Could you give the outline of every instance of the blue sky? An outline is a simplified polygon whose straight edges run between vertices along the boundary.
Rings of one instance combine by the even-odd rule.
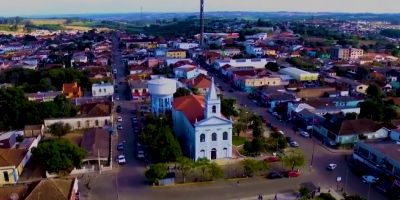
[[[0,16],[33,15],[62,14],[97,13],[136,12],[140,12],[140,7],[143,7],[144,12],[193,12],[198,10],[199,0],[1,0],[0,7]],[[285,11],[336,12],[363,12],[386,13],[400,13],[400,0],[206,0],[206,11]]]

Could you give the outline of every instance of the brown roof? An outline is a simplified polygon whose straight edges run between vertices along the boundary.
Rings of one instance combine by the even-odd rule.
[[[321,97],[326,93],[324,92],[336,91],[336,89],[332,87],[323,87],[321,88],[302,88],[298,93],[297,91],[297,96],[301,98],[314,98]]]
[[[44,179],[39,182],[25,199],[26,200],[69,200],[70,198],[71,193],[74,181],[74,179]]]
[[[28,186],[24,184],[17,184],[19,185],[6,186],[0,187],[0,200],[8,200],[12,199],[10,197],[14,195],[15,196],[16,194],[19,198],[17,199],[23,199],[28,189]]]
[[[382,128],[382,125],[379,124],[371,120],[367,119],[359,119],[355,120],[345,120],[341,125],[338,135],[348,135],[361,134],[374,132]]]
[[[22,161],[26,154],[27,150],[23,149],[0,149],[0,167],[13,166],[18,166]]]
[[[80,109],[81,111],[81,116],[88,117],[108,116],[111,114],[111,104],[109,103],[88,103],[90,104],[85,104],[81,105]]]
[[[193,82],[192,86],[198,88],[202,89],[207,88],[209,88],[211,84],[211,80],[205,75],[204,74],[200,74],[200,75],[193,79]]]
[[[62,91],[65,93],[69,93],[78,92],[80,91],[80,87],[78,86],[77,82],[73,82],[75,83],[64,83],[63,86]]]
[[[194,95],[188,95],[190,96],[185,96],[176,98],[174,99],[173,104],[174,109],[183,112],[186,117],[192,124],[203,119],[204,119],[204,107],[205,101],[204,96]]]
[[[108,133],[105,129],[99,128],[93,128],[91,129],[87,129],[84,133],[80,146],[87,152],[87,158],[97,158],[99,151],[100,157],[107,157],[108,155],[108,143],[109,145]]]

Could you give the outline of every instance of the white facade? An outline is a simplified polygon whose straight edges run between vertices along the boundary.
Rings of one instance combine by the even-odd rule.
[[[94,97],[98,97],[113,96],[114,92],[114,86],[112,84],[108,83],[103,83],[101,84],[93,84],[92,87],[92,96]]]
[[[163,78],[159,78],[157,79],[153,79],[149,81],[148,82],[148,92],[150,93],[151,99],[152,112],[156,115],[158,115],[167,111],[171,110],[172,107],[173,95],[176,92],[177,86],[176,80],[172,79]]]
[[[82,117],[70,118],[50,119],[45,119],[44,122],[45,127],[47,130],[49,126],[53,124],[61,122],[61,123],[68,124],[71,126],[71,130],[84,129],[90,128],[101,127],[108,125],[112,122],[112,116],[100,116],[98,117]]]
[[[182,49],[187,50],[191,49],[196,48],[200,45],[196,43],[177,42],[173,44],[174,48]]]
[[[204,117],[202,120],[191,123],[183,111],[173,109],[172,111],[174,130],[178,137],[184,141],[184,148],[191,159],[196,160],[200,158],[207,158],[211,160],[217,159],[232,158],[232,121],[224,117],[221,113],[221,102],[217,94],[213,79],[208,93],[202,106],[204,110]]]
[[[183,65],[183,66],[176,68],[172,71],[174,71],[175,78],[179,78],[190,79],[194,78],[201,74],[207,75],[207,71],[203,69],[196,66],[190,65]]]
[[[256,69],[265,69],[265,65],[269,62],[276,62],[275,60],[263,58],[257,58],[253,59],[240,59],[222,60],[217,60],[214,65],[216,69],[217,68],[218,69],[227,64],[235,68],[236,67],[251,66],[255,68]]]
[[[247,44],[245,49],[247,54],[253,55],[260,56],[264,55],[264,49],[263,51],[262,47],[258,47],[253,44]]]

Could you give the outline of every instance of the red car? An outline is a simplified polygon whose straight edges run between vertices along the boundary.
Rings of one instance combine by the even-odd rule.
[[[301,175],[299,170],[290,170],[287,172],[287,176],[290,178],[293,177],[297,177]]]
[[[269,157],[268,157],[264,160],[267,162],[272,162],[270,163],[275,162],[279,162],[280,160],[280,158],[276,156],[271,156]]]

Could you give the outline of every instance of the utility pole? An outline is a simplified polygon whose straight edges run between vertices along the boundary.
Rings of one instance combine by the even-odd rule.
[[[203,48],[204,46],[204,0],[200,0],[200,47]]]

